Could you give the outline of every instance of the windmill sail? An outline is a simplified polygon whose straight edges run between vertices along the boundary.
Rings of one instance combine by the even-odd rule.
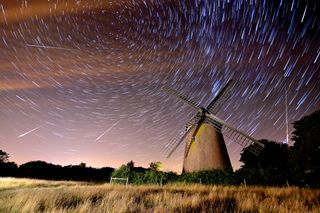
[[[218,94],[209,104],[207,107],[207,110],[212,113],[215,114],[218,112],[222,104],[230,98],[231,94],[231,88],[232,88],[234,84],[232,80],[229,80],[228,82]]]
[[[195,119],[199,119],[196,123],[198,124],[193,126],[195,127],[191,127],[194,129],[192,133],[192,135],[190,139],[190,140],[187,141],[187,145],[185,149],[185,157],[187,156],[190,150],[192,143],[196,142],[195,141],[195,137],[197,133],[205,119],[204,115],[202,113],[198,112],[195,116]]]
[[[185,128],[181,129],[175,137],[167,144],[162,148],[160,152],[166,157],[169,158],[171,155],[176,149],[184,140],[190,131],[191,131],[192,127],[190,127],[186,132]]]
[[[181,129],[175,137],[167,144],[162,148],[160,152],[168,158],[171,156],[171,155],[176,149],[184,140],[194,127],[196,127],[201,119],[202,118],[198,116],[198,114],[195,115],[195,116],[191,118],[189,122],[188,121],[189,126],[186,126],[186,128]]]
[[[253,154],[258,155],[264,147],[264,144],[261,143],[253,138],[238,130],[228,125],[218,118],[217,117],[210,114],[210,116],[207,116],[206,119],[212,126],[216,128],[218,132],[223,133],[223,135],[229,138],[236,143],[242,146],[243,147],[248,147],[249,151],[251,151]]]
[[[168,159],[171,155],[184,140],[186,143],[184,156],[183,171],[186,172],[190,172],[209,169],[232,168],[223,137],[226,136],[243,147],[245,147],[254,154],[258,155],[264,147],[264,145],[258,141],[242,132],[228,125],[222,120],[215,116],[221,106],[231,95],[231,89],[234,85],[231,79],[221,90],[215,98],[210,102],[206,108],[199,105],[185,96],[174,90],[169,88],[163,87],[162,90],[169,94],[174,96],[191,106],[198,111],[187,123],[185,128],[181,129],[175,137],[166,145],[162,148],[161,153],[165,155]],[[204,130],[202,136],[201,134],[197,135],[199,128],[204,123],[209,124],[203,126]],[[194,151],[190,151],[193,143],[195,147]],[[196,141],[195,140],[195,136],[199,136]],[[188,136],[188,140],[184,139]]]
[[[185,96],[170,88],[164,87],[162,87],[162,90],[169,94],[176,96],[178,98],[189,105],[198,110],[199,109],[200,109],[202,108],[193,101],[189,99]]]

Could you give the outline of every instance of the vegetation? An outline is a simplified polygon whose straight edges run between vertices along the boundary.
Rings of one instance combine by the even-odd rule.
[[[98,169],[90,167],[88,167],[83,163],[76,165],[63,166],[51,164],[43,161],[33,161],[23,164],[18,167],[15,163],[7,161],[8,162],[0,162],[0,177],[9,177],[7,176],[16,177],[35,178],[39,179],[56,180],[66,180],[89,181],[109,181],[109,180],[114,169],[109,167],[106,167]]]
[[[294,139],[295,143],[290,153],[291,167],[295,178],[301,182],[296,184],[307,184],[313,186],[320,187],[320,138],[320,111],[317,111],[312,114],[301,119],[301,120],[294,122],[293,141]]]
[[[4,163],[8,162],[9,157],[7,153],[1,150],[0,151],[0,163]]]
[[[241,160],[244,164],[238,172],[248,176],[250,173],[258,179],[257,185],[276,185],[280,186],[285,184],[284,181],[288,184],[299,186],[306,186],[318,188],[320,187],[320,126],[320,111],[316,111],[310,115],[304,117],[294,123],[293,139],[294,144],[291,148],[283,144],[265,140],[260,140],[260,142],[265,143],[265,148],[258,157],[253,155],[245,149],[241,155]]]
[[[244,163],[243,164],[242,168],[246,169],[250,169],[254,168],[257,169],[268,168],[287,169],[289,165],[289,151],[288,146],[289,145],[276,142],[263,139],[259,141],[266,146],[264,148],[258,156],[249,151],[248,148],[243,151],[241,155],[240,161]]]
[[[162,187],[154,185],[132,186],[126,187],[122,185],[98,184],[64,181],[52,181],[4,178],[0,179],[0,212],[207,212],[209,209],[215,212],[318,212],[320,208],[319,198],[320,196],[320,190],[304,189],[293,187],[282,188],[268,187],[222,186],[186,185],[167,185]]]
[[[228,170],[219,170],[203,171],[178,175],[172,172],[162,172],[160,162],[151,162],[149,168],[135,167],[133,160],[117,169],[107,167],[99,169],[88,167],[83,163],[77,165],[61,166],[39,161],[34,161],[23,164],[18,167],[15,163],[9,161],[9,155],[0,149],[0,176],[11,176],[18,177],[22,179],[8,178],[0,178],[0,212],[205,212],[212,209],[216,212],[319,212],[320,206],[320,190],[304,188],[290,187],[289,185],[318,188],[320,187],[320,111],[311,114],[294,123],[293,139],[296,143],[292,147],[268,140],[259,140],[266,146],[259,156],[255,156],[245,148],[241,154],[242,168],[236,171]],[[109,184],[101,184],[109,181],[111,176],[125,178],[129,178],[129,186]],[[21,177],[46,179],[52,181],[23,179]],[[88,182],[56,181],[58,180],[75,180]],[[283,189],[278,186],[285,186]]]
[[[111,173],[115,169],[106,167],[99,169],[88,167],[86,167],[84,163],[77,165],[71,165],[63,167],[59,165],[50,164],[42,161],[32,161],[34,162],[29,162],[20,166],[17,171],[17,177],[38,178],[52,180],[67,180],[90,181],[109,181]]]
[[[111,176],[121,178],[129,178],[129,183],[134,184],[155,184],[162,185],[172,183],[198,183],[214,185],[216,184],[237,186],[242,184],[249,185],[272,186],[287,186],[291,185],[318,188],[320,188],[320,110],[299,120],[294,123],[293,139],[296,143],[291,148],[284,144],[266,140],[260,140],[265,146],[259,156],[257,156],[248,151],[248,148],[243,150],[240,161],[243,161],[243,166],[238,171],[222,170],[203,171],[179,175],[172,172],[161,172],[161,162],[151,162],[149,168],[135,167],[134,162],[131,161],[117,169],[107,167],[99,169],[88,167],[83,163],[76,165],[65,166],[55,165],[41,161],[34,161],[23,164],[18,167],[15,163],[9,161],[9,155],[5,152],[0,150],[0,176],[10,176],[17,177],[36,178],[52,180],[72,180],[83,181],[108,182]]]
[[[16,171],[18,167],[14,162],[9,162],[9,155],[5,152],[1,150],[0,151],[0,177],[3,176],[14,176],[16,175]]]
[[[286,186],[293,185],[298,186],[319,188],[320,186],[320,132],[320,111],[316,112],[294,123],[295,130],[293,133],[293,139],[296,143],[292,147],[288,147],[288,145],[267,140],[260,140],[265,146],[259,156],[254,155],[248,150],[249,148],[243,150],[240,161],[243,162],[243,166],[237,171],[221,170],[202,171],[185,174],[179,176],[173,173],[164,173],[155,168],[161,167],[154,165],[157,163],[151,163],[149,169],[141,170],[138,171],[134,166],[133,162],[129,162],[127,165],[123,165],[118,169],[114,171],[112,175],[116,177],[129,177],[129,181],[135,184],[152,183],[163,184],[177,182],[188,183],[192,183],[232,185],[239,185],[244,184],[249,185],[272,186]]]

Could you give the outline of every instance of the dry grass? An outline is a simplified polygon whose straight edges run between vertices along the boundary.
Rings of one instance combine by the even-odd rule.
[[[186,185],[167,185],[163,187],[147,185],[141,186],[130,186],[126,187],[121,185],[95,184],[61,181],[50,181],[8,178],[0,178],[0,212],[107,212],[217,212],[320,212],[320,190],[302,189],[292,187],[288,188],[280,188],[220,186]]]

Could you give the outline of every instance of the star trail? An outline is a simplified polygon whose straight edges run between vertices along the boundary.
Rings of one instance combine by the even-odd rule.
[[[280,142],[286,141],[286,94],[287,90],[289,133],[292,129],[292,122],[318,109],[320,105],[320,15],[319,2],[311,0],[219,0],[215,1],[123,0],[60,0],[45,1],[35,0],[0,0],[0,149],[10,153],[11,160],[21,163],[33,160],[42,160],[63,165],[85,163],[95,167],[110,166],[115,167],[132,160],[138,165],[148,166],[150,162],[162,161],[166,170],[181,171],[183,155],[183,145],[170,159],[166,159],[158,152],[195,113],[193,109],[162,92],[160,88],[165,85],[179,91],[202,105],[206,105],[231,78],[235,81],[231,96],[216,115],[256,139],[266,138]],[[234,168],[238,168],[241,147],[226,139],[229,154]]]

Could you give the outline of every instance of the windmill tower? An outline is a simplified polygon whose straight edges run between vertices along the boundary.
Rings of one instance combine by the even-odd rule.
[[[175,96],[197,110],[197,112],[187,123],[185,128],[181,129],[175,137],[167,144],[162,148],[161,153],[165,155],[168,159],[171,155],[184,140],[186,142],[185,149],[183,167],[183,172],[189,172],[214,169],[225,169],[232,168],[224,140],[223,136],[226,136],[243,147],[247,147],[254,154],[258,155],[264,147],[264,145],[253,138],[227,124],[215,115],[219,110],[224,101],[228,99],[231,94],[230,90],[233,85],[233,81],[231,79],[211,102],[207,107],[202,107],[197,104],[183,95],[172,89],[163,87],[163,90],[169,94]]]

